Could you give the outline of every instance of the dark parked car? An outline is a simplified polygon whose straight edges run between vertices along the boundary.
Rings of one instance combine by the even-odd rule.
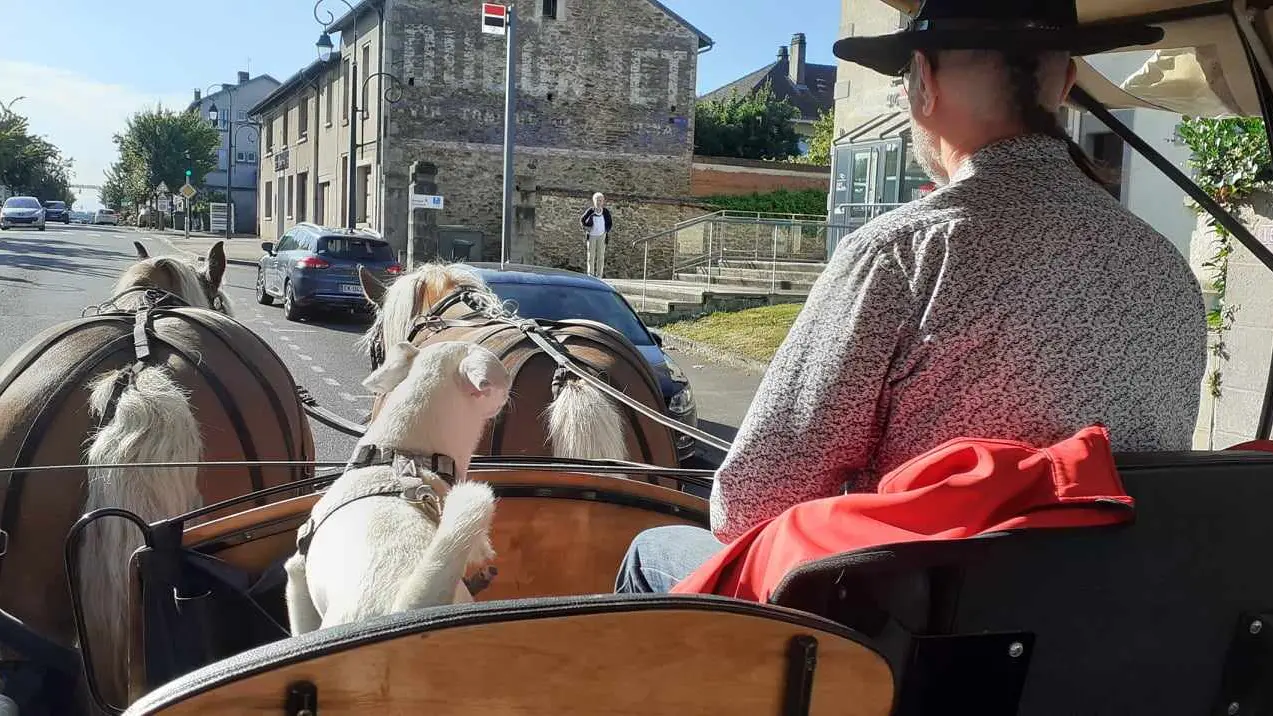
[[[469,263],[500,298],[516,302],[516,311],[521,317],[548,320],[584,319],[599,322],[617,330],[633,343],[652,368],[660,383],[668,414],[676,420],[697,427],[697,419],[695,399],[687,376],[662,349],[660,339],[647,328],[627,301],[611,286],[602,280],[574,272],[535,266],[509,264],[503,269],[496,263]],[[694,455],[696,440],[678,433],[675,437],[679,460],[685,461]]]
[[[71,221],[71,212],[64,202],[60,201],[45,201],[44,205],[46,222],[60,222],[68,225]]]
[[[367,312],[373,310],[363,293],[356,269],[361,264],[384,280],[400,274],[402,269],[390,245],[378,236],[369,232],[329,228],[303,222],[284,234],[276,247],[272,242],[264,242],[261,246],[266,253],[259,259],[256,295],[259,303],[269,305],[281,298],[286,319],[296,321],[311,309],[326,307]]]

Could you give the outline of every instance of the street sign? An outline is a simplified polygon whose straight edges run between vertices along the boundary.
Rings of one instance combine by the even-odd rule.
[[[187,199],[192,199],[196,195],[197,191],[191,184],[187,183],[179,190],[182,196]]]
[[[410,194],[410,209],[421,209],[442,210],[444,207],[444,197],[440,195],[432,195]]]
[[[179,196],[175,196],[173,199],[172,211],[176,212],[180,212],[184,211],[184,201],[183,197]]]
[[[157,204],[158,210],[162,212],[169,212],[171,209],[170,196],[165,194],[158,197]]]
[[[168,193],[169,190],[165,182],[161,181],[157,188],[156,187],[156,192],[161,193]]]
[[[507,7],[503,5],[494,3],[482,3],[482,32],[485,34],[490,34],[502,36],[506,35],[507,15]]]

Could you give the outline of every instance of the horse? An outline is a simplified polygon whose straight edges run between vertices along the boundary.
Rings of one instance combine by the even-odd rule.
[[[549,456],[569,459],[632,460],[669,467],[679,466],[672,433],[662,425],[611,399],[601,389],[561,368],[520,326],[518,317],[506,309],[502,300],[473,270],[461,264],[427,263],[386,285],[361,266],[358,274],[365,296],[376,308],[375,320],[357,343],[377,367],[382,346],[408,341],[420,347],[440,340],[467,340],[489,347],[505,364],[514,380],[510,405],[491,425],[478,449],[489,455]],[[665,409],[656,377],[634,346],[617,331],[594,321],[535,321],[541,337],[551,340],[561,352],[629,397],[660,413]],[[378,398],[371,409],[373,419],[381,402]]]
[[[490,485],[467,479],[468,465],[486,424],[506,405],[510,378],[504,365],[488,350],[472,343],[439,342],[420,349],[405,341],[391,346],[386,362],[363,382],[365,387],[385,395],[385,406],[356,447],[349,469],[327,489],[298,535],[298,551],[286,561],[288,614],[293,635],[413,609],[474,600],[462,581],[467,566],[480,566],[495,559],[489,535],[496,502]]]
[[[48,328],[16,351],[0,367],[0,467],[17,469],[0,477],[0,528],[7,537],[7,550],[0,558],[0,609],[47,642],[69,648],[90,642],[95,674],[104,675],[102,690],[115,704],[126,698],[125,628],[129,559],[142,540],[136,528],[122,519],[101,519],[84,532],[75,564],[81,576],[84,631],[77,634],[67,593],[61,545],[79,515],[102,508],[124,508],[150,522],[267,487],[308,477],[313,468],[237,468],[230,472],[190,467],[127,467],[131,463],[189,463],[201,461],[313,460],[312,438],[290,374],[278,356],[252,331],[228,316],[232,310],[222,287],[226,269],[224,246],[220,241],[208,251],[201,266],[177,257],[152,257],[136,242],[137,260],[121,274],[108,301],[85,310],[86,316]],[[84,470],[21,471],[25,468],[70,463],[69,454],[80,454]],[[0,644],[0,660],[30,661],[31,657]]]

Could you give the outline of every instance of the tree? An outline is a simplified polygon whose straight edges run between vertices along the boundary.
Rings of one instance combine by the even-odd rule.
[[[785,100],[776,100],[770,84],[766,83],[761,89],[745,95],[735,92],[725,99],[698,103],[695,110],[695,153],[707,156],[737,157],[752,159],[787,159],[798,153],[798,137],[793,122],[799,115],[799,110]]]
[[[833,112],[822,111],[813,126],[813,133],[808,142],[809,150],[807,154],[796,159],[797,162],[819,166],[831,166],[831,152],[834,140],[835,120]]]
[[[6,108],[0,108],[0,185],[7,186],[14,194],[31,195],[45,201],[60,200],[71,204],[75,198],[69,188],[71,160],[63,157],[58,149],[42,137],[31,135],[28,120]]]
[[[128,203],[142,204],[147,202],[154,188],[162,182],[174,190],[186,182],[185,171],[191,169],[191,184],[201,184],[208,173],[216,168],[216,151],[220,144],[220,133],[196,112],[175,112],[159,107],[139,112],[129,119],[124,132],[114,137],[120,157],[107,172],[101,195],[102,204],[117,206]]]

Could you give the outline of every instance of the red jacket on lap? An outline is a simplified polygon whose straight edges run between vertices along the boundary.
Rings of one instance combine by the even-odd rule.
[[[847,494],[800,504],[749,530],[676,586],[672,593],[707,593],[765,602],[792,568],[809,561],[862,548],[925,540],[951,540],[1011,529],[1110,525],[1130,521],[1134,514],[1132,498],[1126,494],[1116,471],[1107,430],[1098,424],[1046,449],[1011,441],[963,438],[952,440],[905,463],[883,477],[875,494]]]

